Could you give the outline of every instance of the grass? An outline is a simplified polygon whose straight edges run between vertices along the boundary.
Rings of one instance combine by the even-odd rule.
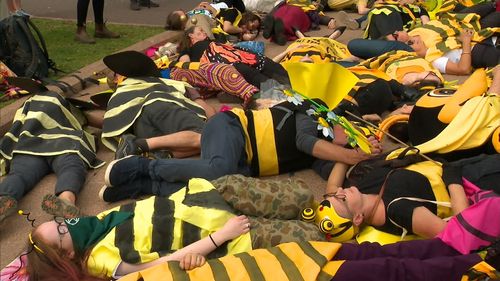
[[[127,47],[164,31],[162,27],[127,25],[107,24],[108,29],[118,33],[122,36],[117,39],[104,39],[96,38],[96,44],[84,44],[74,41],[74,37],[76,29],[76,23],[72,21],[41,19],[33,19],[33,21],[42,33],[48,49],[49,57],[56,63],[56,67],[68,73],[71,73],[85,66],[101,59],[105,56]],[[94,33],[94,26],[89,24],[86,30],[91,37]],[[56,79],[66,74],[60,72],[55,76],[52,72],[50,78]]]
[[[50,71],[50,79],[57,79],[101,59],[105,56],[127,47],[164,31],[164,29],[160,27],[129,25],[107,24],[108,29],[118,33],[122,36],[117,39],[106,39],[96,38],[96,44],[84,44],[74,41],[74,37],[76,30],[76,25],[75,21],[43,19],[32,19],[41,32],[46,44],[50,59],[56,63],[56,67],[66,73],[59,72],[57,73]],[[90,36],[94,35],[94,25],[90,23],[87,27],[87,31]],[[12,100],[0,101],[0,108],[1,108],[13,102]]]

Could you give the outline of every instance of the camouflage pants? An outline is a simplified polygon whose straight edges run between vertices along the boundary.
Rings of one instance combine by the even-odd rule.
[[[281,181],[273,180],[266,180],[238,175],[224,176],[211,182],[229,205],[233,207],[237,212],[248,216],[250,220],[251,226],[252,245],[254,249],[259,248],[265,248],[277,245],[281,243],[295,241],[309,240],[320,241],[325,240],[325,235],[321,233],[316,225],[312,223],[307,223],[300,220],[300,216],[302,209],[312,206],[314,197],[307,185],[303,181],[290,179]]]

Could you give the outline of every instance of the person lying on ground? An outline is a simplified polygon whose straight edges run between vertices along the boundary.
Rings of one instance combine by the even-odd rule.
[[[201,133],[207,119],[215,113],[215,109],[204,101],[195,89],[188,84],[184,82],[160,78],[160,71],[152,60],[139,53],[131,51],[108,56],[104,58],[105,64],[114,71],[128,78],[120,82],[108,102],[103,122],[102,140],[107,147],[116,152],[116,159],[133,154],[140,154],[144,152],[164,151],[171,157],[183,158],[199,154]]]
[[[472,67],[477,68],[492,67],[497,65],[500,57],[500,50],[495,46],[499,43],[495,35],[500,29],[500,17],[493,18],[498,22],[489,21],[489,26],[480,26],[480,16],[471,13],[467,21],[461,20],[459,16],[443,19],[430,21],[426,24],[414,29],[409,32],[399,31],[393,35],[397,37],[397,41],[354,39],[348,43],[348,49],[354,56],[362,58],[369,58],[379,56],[384,53],[394,50],[414,51],[419,56],[430,62],[442,73],[461,75],[465,75],[470,74]],[[443,38],[443,34],[447,34]]]
[[[364,38],[373,39],[397,40],[397,31],[410,30],[414,28],[414,26],[425,24],[430,20],[427,11],[413,2],[416,2],[412,0],[400,0],[393,3],[387,3],[387,2],[376,4],[374,8],[372,8],[368,14],[368,24],[364,34]]]
[[[413,164],[402,161],[404,165],[395,166],[390,163],[399,163],[400,159],[394,159],[390,156],[400,155],[398,151],[381,160],[393,159],[379,163],[366,161],[367,166],[360,165],[358,173],[351,171],[349,175],[357,179],[354,184],[347,182],[348,189],[336,188],[342,186],[347,170],[347,165],[336,164],[330,176],[325,195],[340,216],[352,220],[354,225],[367,224],[386,232],[396,234],[414,233],[423,237],[431,237],[443,229],[445,224],[446,210],[441,203],[431,203],[431,201],[450,202],[452,212],[456,214],[467,206],[462,186],[462,175],[471,176],[458,172],[455,165],[444,165],[441,172],[441,164],[429,160]],[[414,143],[419,151],[452,161],[463,159],[482,153],[495,155],[489,157],[497,157],[500,150],[498,144],[499,127],[498,116],[500,112],[497,105],[499,101],[497,92],[500,88],[500,75],[497,75],[500,68],[496,67],[492,84],[487,95],[469,98],[461,102],[462,106],[446,127],[438,132],[433,133],[434,137],[423,139],[429,128],[434,128],[437,124],[428,124],[417,129],[423,136],[412,136]],[[487,181],[490,185],[487,189],[498,190],[498,179],[500,172],[496,166],[487,172],[466,179],[476,184],[482,181],[481,177],[492,177]],[[478,171],[484,167],[479,160],[469,165],[469,171]],[[457,91],[453,97],[460,98],[465,91]],[[489,104],[484,107],[477,105],[478,99]],[[369,174],[362,174],[363,168],[373,168]],[[426,123],[439,122],[426,116]],[[415,123],[417,116],[410,116],[411,124]],[[439,148],[444,145],[452,149],[443,151]],[[473,118],[469,124],[462,118]],[[430,99],[426,99],[426,106],[429,106]],[[470,103],[474,111],[468,111]],[[474,138],[468,137],[472,130]],[[454,105],[457,100],[450,100]],[[439,133],[445,131],[450,134]],[[464,128],[462,132],[458,127]],[[391,164],[387,166],[380,163]],[[446,144],[442,143],[446,138]]]
[[[213,3],[202,2],[192,10],[186,12],[182,10],[176,10],[171,12],[167,15],[165,27],[166,30],[184,30],[188,29],[193,26],[199,26],[205,31],[207,35],[211,40],[216,40],[211,30],[216,27],[215,17],[221,9],[225,9],[229,7],[225,2]]]
[[[29,235],[28,271],[32,280],[43,280],[48,277],[67,280],[96,280],[100,278],[118,278],[126,274],[144,269],[168,261],[183,261],[187,255],[196,253],[211,258],[240,253],[253,249],[270,247],[284,242],[314,240],[321,241],[325,239],[315,225],[300,220],[301,208],[311,206],[314,197],[307,185],[301,181],[276,181],[248,178],[238,175],[230,175],[209,182],[203,179],[192,179],[181,189],[167,197],[154,197],[117,207],[103,212],[96,216],[82,217],[71,220],[56,219],[39,225]]]
[[[274,7],[272,11],[265,16],[263,23],[263,37],[267,39],[271,37],[271,40],[279,45],[285,45],[287,41],[292,41],[297,39],[295,32],[297,30],[304,33],[310,30],[315,30],[319,29],[319,25],[324,25],[331,29],[336,30],[349,23],[345,23],[325,15],[319,9],[316,4],[311,1],[301,1],[290,0],[286,1],[282,1]]]
[[[79,210],[75,205],[77,195],[85,183],[88,168],[99,168],[105,163],[97,159],[95,137],[83,129],[86,123],[84,115],[59,94],[50,91],[39,83],[27,78],[12,78],[7,78],[12,85],[16,85],[29,91],[35,95],[25,101],[21,108],[16,112],[11,128],[0,140],[0,175],[5,177],[0,183],[0,222],[16,210],[18,201],[31,190],[47,175],[54,172],[58,180],[55,186],[56,203],[49,205],[42,205],[43,209],[55,215],[66,217],[73,217],[79,215]]]
[[[261,26],[261,18],[253,12],[247,11],[243,13],[235,8],[229,8],[227,9],[223,9],[216,15],[215,19],[217,23],[215,28],[212,30],[216,41],[223,43],[229,42],[234,43],[240,41],[253,41],[259,34]]]
[[[231,64],[242,74],[246,81],[260,89],[262,83],[268,80],[273,79],[284,85],[290,85],[288,74],[284,68],[279,64],[273,61],[268,57],[239,49],[227,44],[217,43],[209,40],[205,32],[200,27],[194,27],[185,31],[185,36],[179,48],[180,53],[179,58],[179,62],[199,62],[203,63],[210,62]]]
[[[298,279],[306,281],[325,280],[339,281],[362,280],[376,281],[381,280],[417,280],[448,280],[452,281],[479,280],[486,280],[490,278],[498,278],[499,259],[498,250],[498,242],[478,252],[463,255],[437,238],[433,239],[406,241],[382,246],[378,243],[365,243],[359,244],[309,241],[305,242],[285,243],[269,249],[254,250],[244,254],[226,256],[218,259],[205,260],[201,255],[195,255],[185,262],[181,261],[180,265],[194,267],[191,271],[182,271],[178,269],[179,264],[175,262],[169,262],[125,276],[120,280],[127,281],[153,281],[162,278],[184,278],[188,280],[218,280],[223,277],[229,280],[272,280],[276,278],[285,281],[293,281]]]
[[[286,173],[310,167],[315,159],[320,159],[343,162],[353,164],[378,154],[383,150],[376,139],[372,137],[368,138],[371,154],[367,154],[359,149],[346,148],[347,138],[342,127],[335,125],[332,129],[332,137],[323,134],[323,126],[319,127],[314,118],[304,111],[310,108],[309,104],[298,106],[290,102],[284,102],[270,108],[262,110],[244,110],[235,108],[230,111],[218,113],[208,121],[202,132],[201,145],[201,159],[166,159],[150,160],[144,157],[134,156],[114,161],[108,166],[105,178],[106,185],[100,192],[101,196],[105,201],[109,201],[106,197],[108,192],[114,192],[120,189],[114,186],[133,186],[136,190],[127,195],[133,197],[137,194],[159,194],[160,190],[146,191],[141,190],[145,183],[156,186],[161,185],[169,193],[169,185],[175,186],[186,182],[193,177],[212,179],[230,174],[241,174],[249,176],[266,176]]]

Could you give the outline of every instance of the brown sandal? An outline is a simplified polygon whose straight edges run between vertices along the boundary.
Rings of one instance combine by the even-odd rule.
[[[71,218],[80,217],[80,211],[78,207],[69,202],[65,200],[61,199],[55,195],[51,194],[48,194],[43,197],[42,204],[42,209],[47,213],[56,217]]]

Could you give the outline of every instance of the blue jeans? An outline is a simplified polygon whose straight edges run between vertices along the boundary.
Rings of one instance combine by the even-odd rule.
[[[18,201],[27,193],[36,186],[39,181],[52,172],[56,173],[57,181],[55,188],[55,194],[58,195],[64,191],[70,191],[77,195],[85,182],[87,173],[87,166],[81,158],[76,153],[68,153],[54,156],[42,156],[23,154],[14,154],[11,163],[9,172],[0,185],[0,196],[8,195],[13,197]]]
[[[246,162],[246,157],[245,146],[246,142],[242,127],[237,117],[224,113],[218,113],[209,120],[203,130],[201,140],[201,154],[200,159],[160,159],[151,161],[149,165],[149,172],[151,179],[155,182],[163,181],[169,183],[182,182],[186,183],[189,179],[197,177],[212,180],[225,175],[235,174],[250,175],[250,169]]]
[[[411,52],[415,51],[411,47],[404,43],[399,41],[378,40],[360,39],[352,39],[347,45],[349,52],[353,55],[362,59],[368,59],[374,57],[379,56],[387,52],[395,50],[402,50]]]

